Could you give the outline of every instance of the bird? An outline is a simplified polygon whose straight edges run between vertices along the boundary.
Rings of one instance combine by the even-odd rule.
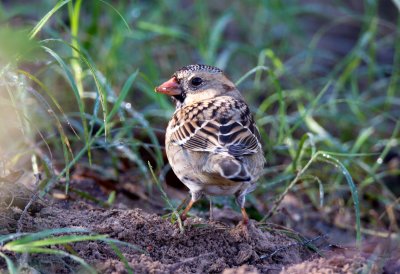
[[[155,88],[156,92],[171,96],[176,106],[175,111],[167,126],[165,140],[166,154],[171,168],[184,185],[189,189],[191,196],[190,201],[180,216],[181,220],[185,220],[190,209],[203,195],[210,196],[225,196],[234,195],[237,203],[241,209],[242,219],[241,223],[246,226],[249,222],[249,218],[245,208],[246,195],[254,190],[264,167],[265,161],[260,134],[250,110],[243,97],[235,85],[225,74],[222,70],[216,67],[202,64],[196,64],[183,67],[175,72],[169,80]]]

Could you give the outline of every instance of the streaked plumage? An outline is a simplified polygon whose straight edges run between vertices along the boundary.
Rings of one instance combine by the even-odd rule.
[[[191,201],[182,214],[183,219],[191,207],[203,194],[210,195],[235,195],[238,203],[242,209],[243,221],[247,224],[248,218],[244,209],[245,195],[253,190],[262,171],[265,162],[260,141],[260,136],[249,109],[243,98],[232,82],[218,68],[204,65],[191,65],[178,70],[169,81],[156,88],[156,91],[173,96],[176,103],[176,110],[167,128],[166,137],[166,150],[168,159],[173,170],[178,177],[190,190],[192,197]]]

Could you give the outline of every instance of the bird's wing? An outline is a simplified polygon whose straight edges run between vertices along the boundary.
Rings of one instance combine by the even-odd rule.
[[[257,153],[261,148],[260,135],[248,108],[247,104],[243,103],[237,108],[216,108],[208,119],[198,119],[205,116],[196,116],[191,119],[173,127],[171,137],[171,142],[176,145],[182,146],[188,150],[202,152],[226,152],[235,157]]]

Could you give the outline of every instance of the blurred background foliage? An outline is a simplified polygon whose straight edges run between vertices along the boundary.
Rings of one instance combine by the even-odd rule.
[[[218,66],[234,81],[241,79],[239,87],[254,113],[262,134],[267,162],[259,187],[249,198],[250,213],[253,218],[262,219],[278,199],[287,209],[274,212],[274,221],[293,227],[301,220],[315,225],[315,213],[325,222],[353,232],[357,218],[361,222],[364,234],[377,235],[381,232],[399,232],[400,165],[399,136],[400,98],[399,93],[400,37],[399,1],[374,1],[253,0],[239,1],[104,1],[43,1],[1,1],[0,6],[0,162],[0,171],[4,177],[18,169],[42,174],[43,178],[39,187],[43,194],[57,185],[67,194],[78,165],[99,172],[102,177],[113,178],[113,190],[119,192],[118,184],[139,185],[150,199],[161,200],[160,194],[154,186],[146,163],[150,161],[175,206],[187,191],[169,170],[163,150],[164,130],[174,108],[169,98],[155,93],[153,89],[185,64],[202,63]],[[217,198],[217,208],[232,202]],[[313,227],[317,233],[326,233],[327,228]],[[80,191],[81,197],[97,199]],[[309,232],[309,226],[297,229]],[[204,204],[199,211],[207,211]]]

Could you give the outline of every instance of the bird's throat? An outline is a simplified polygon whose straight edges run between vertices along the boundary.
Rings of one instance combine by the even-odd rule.
[[[184,101],[186,97],[186,95],[183,91],[181,94],[172,96],[176,101],[177,105],[177,107],[182,104],[183,104]]]

